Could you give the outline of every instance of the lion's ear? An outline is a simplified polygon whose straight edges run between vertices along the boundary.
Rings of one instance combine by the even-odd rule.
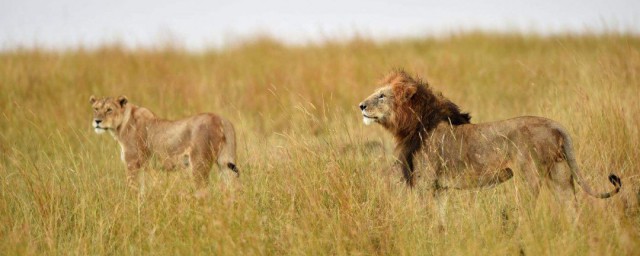
[[[121,107],[124,107],[128,102],[128,100],[126,96],[122,95],[123,96],[119,96],[117,100]]]
[[[404,99],[408,100],[412,98],[415,93],[416,93],[418,88],[415,86],[411,86],[413,85],[406,87],[403,94],[404,94]]]
[[[91,95],[89,101],[91,104],[95,103],[96,101],[96,97],[93,95]]]

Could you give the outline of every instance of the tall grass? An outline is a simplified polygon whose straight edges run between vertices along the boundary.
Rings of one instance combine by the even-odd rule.
[[[364,39],[305,46],[287,46],[265,37],[221,50],[193,53],[174,48],[129,50],[114,46],[91,50],[46,51],[35,49],[0,52],[0,252],[5,255],[92,254],[212,255],[261,254],[304,254],[481,255],[526,253],[532,255],[631,255],[640,253],[640,218],[638,214],[638,195],[640,188],[640,120],[640,37],[621,35],[538,37],[523,35],[501,35],[469,33],[441,39],[410,39],[380,43]],[[472,115],[474,123],[525,115],[545,116],[563,123],[573,136],[577,157],[588,182],[599,190],[611,189],[605,177],[612,171],[623,178],[623,193],[609,200],[591,199],[578,189],[578,214],[568,219],[563,206],[545,189],[536,204],[526,204],[521,195],[522,181],[517,179],[488,190],[451,191],[446,230],[438,230],[427,184],[410,192],[400,181],[400,174],[389,172],[393,141],[380,127],[364,127],[356,104],[375,89],[377,80],[397,66],[421,76]],[[91,112],[89,95],[127,95],[132,103],[144,106],[164,117],[177,118],[200,112],[216,112],[234,121],[238,135],[238,165],[242,173],[237,189],[221,189],[218,176],[212,175],[211,196],[201,201],[192,198],[193,186],[188,173],[165,173],[152,163],[145,174],[146,194],[138,195],[126,188],[124,167],[119,158],[119,145],[109,136],[98,136],[90,129]]]

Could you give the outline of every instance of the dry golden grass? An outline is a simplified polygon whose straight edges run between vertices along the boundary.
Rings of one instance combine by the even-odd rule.
[[[640,251],[640,218],[638,214],[638,195],[640,187],[640,120],[640,37],[620,35],[538,37],[521,35],[491,35],[470,33],[439,39],[411,39],[379,43],[359,38],[346,43],[328,42],[313,46],[288,46],[263,38],[218,51],[191,53],[175,48],[128,50],[115,46],[98,49],[61,51],[21,50],[0,53],[0,252],[5,255],[110,254],[116,255],[141,254],[163,255],[310,254],[472,255],[515,254],[521,250],[530,255],[638,255]],[[376,81],[396,66],[428,79],[432,85],[472,114],[474,123],[525,115],[541,115],[564,123],[574,138],[577,157],[590,184],[599,190],[611,189],[605,177],[612,171],[622,176],[623,192],[611,200],[590,199],[578,188],[579,207],[576,222],[567,217],[549,191],[543,191],[534,208],[518,193],[521,182],[516,179],[491,190],[451,191],[446,232],[439,232],[426,188],[409,191],[399,181],[401,175],[387,173],[393,143],[390,136],[379,127],[364,127],[356,104],[374,90]],[[127,95],[132,103],[148,107],[163,117],[176,118],[200,112],[216,112],[234,121],[239,135],[240,187],[234,190],[219,189],[218,177],[213,174],[211,196],[201,202],[192,198],[193,186],[187,173],[163,173],[153,164],[145,176],[146,192],[142,197],[126,189],[124,167],[119,159],[119,145],[109,136],[98,136],[90,129],[91,112],[89,95]]]

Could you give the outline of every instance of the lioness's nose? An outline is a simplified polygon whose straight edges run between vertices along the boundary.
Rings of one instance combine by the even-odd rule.
[[[362,103],[359,105],[359,107],[361,110],[365,110],[366,109],[366,105]]]
[[[98,119],[94,120],[96,124],[99,124],[103,121],[101,120]]]

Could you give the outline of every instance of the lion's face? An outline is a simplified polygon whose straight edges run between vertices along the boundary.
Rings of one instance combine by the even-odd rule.
[[[395,101],[394,95],[391,86],[386,86],[376,90],[376,92],[371,95],[359,104],[363,117],[363,121],[367,126],[375,122],[379,123],[383,125],[393,122],[394,115],[393,114],[393,105]]]
[[[101,98],[97,98],[91,95],[90,100],[94,113],[93,117],[92,126],[97,134],[101,134],[109,130],[113,131],[122,124],[125,114],[125,108],[128,101],[125,96],[121,96],[116,99],[109,97]]]

